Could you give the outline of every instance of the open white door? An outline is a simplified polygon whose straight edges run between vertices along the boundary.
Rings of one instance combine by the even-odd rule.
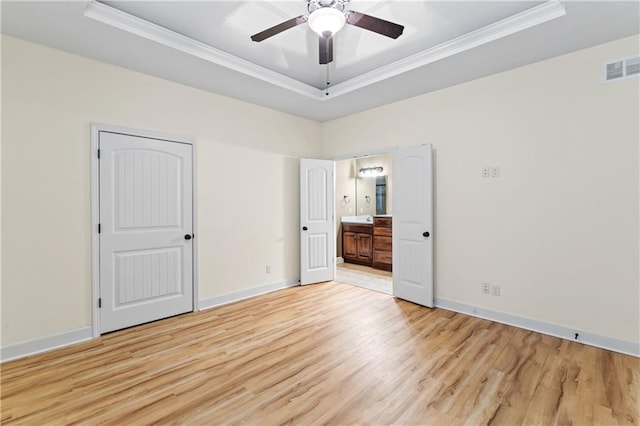
[[[392,217],[393,239],[393,296],[400,298],[428,307],[433,307],[433,239],[432,235],[433,223],[432,146],[426,145],[399,150],[393,153],[393,213]]]
[[[335,246],[334,219],[334,161],[310,159],[301,159],[300,168],[300,202],[301,268],[301,285],[333,280],[335,272],[334,268]]]

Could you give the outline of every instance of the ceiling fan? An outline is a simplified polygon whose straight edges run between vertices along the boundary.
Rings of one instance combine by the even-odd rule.
[[[260,42],[288,29],[308,22],[310,28],[319,35],[319,64],[327,64],[333,62],[333,36],[343,27],[345,23],[359,27],[391,38],[396,39],[403,33],[404,26],[352,10],[345,11],[348,0],[302,0],[307,4],[308,16],[303,15],[290,19],[251,36],[251,41]]]

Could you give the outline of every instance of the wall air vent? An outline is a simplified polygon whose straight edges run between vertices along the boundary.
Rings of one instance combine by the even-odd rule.
[[[617,60],[604,65],[604,81],[608,82],[620,80],[630,77],[640,75],[640,56],[631,58]]]
[[[625,72],[626,76],[629,76],[636,75],[640,74],[640,57],[634,57],[636,58],[632,58],[625,61]]]

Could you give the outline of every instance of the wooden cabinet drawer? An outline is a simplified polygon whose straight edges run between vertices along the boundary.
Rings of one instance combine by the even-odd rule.
[[[374,238],[374,249],[377,250],[382,250],[391,251],[392,249],[392,237],[382,236],[378,236],[377,234]]]
[[[392,252],[388,251],[374,251],[374,263],[385,264],[387,264],[391,265],[392,263]]]
[[[374,226],[374,235],[379,236],[386,236],[391,237],[392,235],[392,229],[387,227],[384,227]]]
[[[372,232],[372,225],[368,224],[359,224],[343,223],[343,232],[347,232],[362,233],[371,234]]]
[[[392,225],[392,218],[388,217],[374,217],[374,226],[389,227],[393,226]]]

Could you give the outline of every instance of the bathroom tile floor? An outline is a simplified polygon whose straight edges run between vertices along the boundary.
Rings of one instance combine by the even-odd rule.
[[[335,281],[360,287],[388,294],[392,294],[392,273],[387,271],[380,270],[365,266],[347,263],[338,263],[336,270],[336,276]]]

